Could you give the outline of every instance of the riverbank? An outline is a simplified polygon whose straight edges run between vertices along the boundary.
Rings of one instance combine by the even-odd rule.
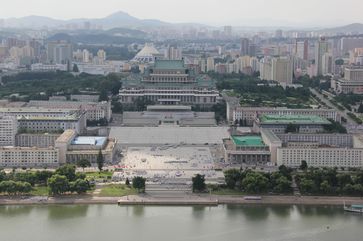
[[[245,200],[243,196],[219,195],[193,195],[187,194],[173,197],[161,197],[145,195],[135,195],[120,197],[100,197],[87,195],[83,196],[51,197],[31,196],[33,197],[0,197],[0,205],[36,205],[69,204],[108,204],[131,205],[209,205],[213,206],[221,204],[255,204],[278,205],[343,205],[344,201],[347,205],[354,204],[363,204],[363,197],[341,197],[319,196],[304,196],[300,197],[292,196],[262,196],[261,200]]]

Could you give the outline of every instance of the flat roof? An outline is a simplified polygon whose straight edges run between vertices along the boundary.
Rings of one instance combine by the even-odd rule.
[[[73,138],[76,134],[75,130],[69,129],[66,130],[60,135],[56,141],[57,142],[69,142],[71,138]]]
[[[240,146],[256,146],[261,147],[266,146],[261,137],[262,136],[233,136],[231,137],[235,145]]]
[[[262,115],[259,119],[261,124],[331,124],[328,120],[319,116],[315,115]]]
[[[89,136],[78,136],[72,140],[71,145],[88,145],[99,146],[103,146],[106,141],[107,141],[107,137],[103,137]]]
[[[161,69],[165,70],[172,69],[187,69],[184,66],[184,61],[182,60],[156,60],[153,68],[156,69]]]

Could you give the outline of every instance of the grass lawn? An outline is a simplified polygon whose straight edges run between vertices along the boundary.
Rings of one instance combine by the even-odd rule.
[[[245,193],[237,190],[229,189],[220,189],[216,191],[212,191],[212,194],[219,195],[245,195]]]
[[[99,195],[99,196],[108,197],[118,197],[130,195],[137,194],[137,192],[135,189],[125,186],[127,185],[121,184],[110,184],[112,185],[107,185],[103,186]]]
[[[30,194],[36,196],[48,196],[49,192],[49,191],[48,187],[44,186],[35,186],[31,192]]]
[[[93,180],[111,179],[113,174],[113,172],[107,171],[104,171],[100,172],[88,172],[84,173],[86,174],[86,179],[88,180],[95,179]]]

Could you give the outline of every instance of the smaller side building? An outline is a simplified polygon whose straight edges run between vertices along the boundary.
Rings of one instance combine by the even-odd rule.
[[[269,148],[265,143],[260,135],[242,135],[240,136],[232,136],[228,139],[223,139],[223,144],[225,155],[225,161],[229,163],[235,164],[258,165],[262,165],[270,162],[270,158],[271,154]]]
[[[260,132],[262,128],[271,130],[275,133],[295,132],[304,133],[316,133],[324,131],[324,125],[332,124],[326,119],[318,116],[308,115],[263,115],[257,118],[256,117],[253,127],[254,132]]]

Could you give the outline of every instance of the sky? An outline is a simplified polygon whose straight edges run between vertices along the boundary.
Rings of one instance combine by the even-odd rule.
[[[338,26],[358,22],[363,23],[363,16],[361,12],[363,8],[363,0],[317,0],[104,0],[100,1],[96,0],[0,0],[0,18],[20,17],[32,15],[45,16],[60,19],[85,18],[101,18],[118,11],[124,11],[135,17],[143,19],[158,19],[164,21],[175,23],[188,22],[194,22],[218,26],[226,25],[241,26],[298,26],[302,27],[309,26]]]

